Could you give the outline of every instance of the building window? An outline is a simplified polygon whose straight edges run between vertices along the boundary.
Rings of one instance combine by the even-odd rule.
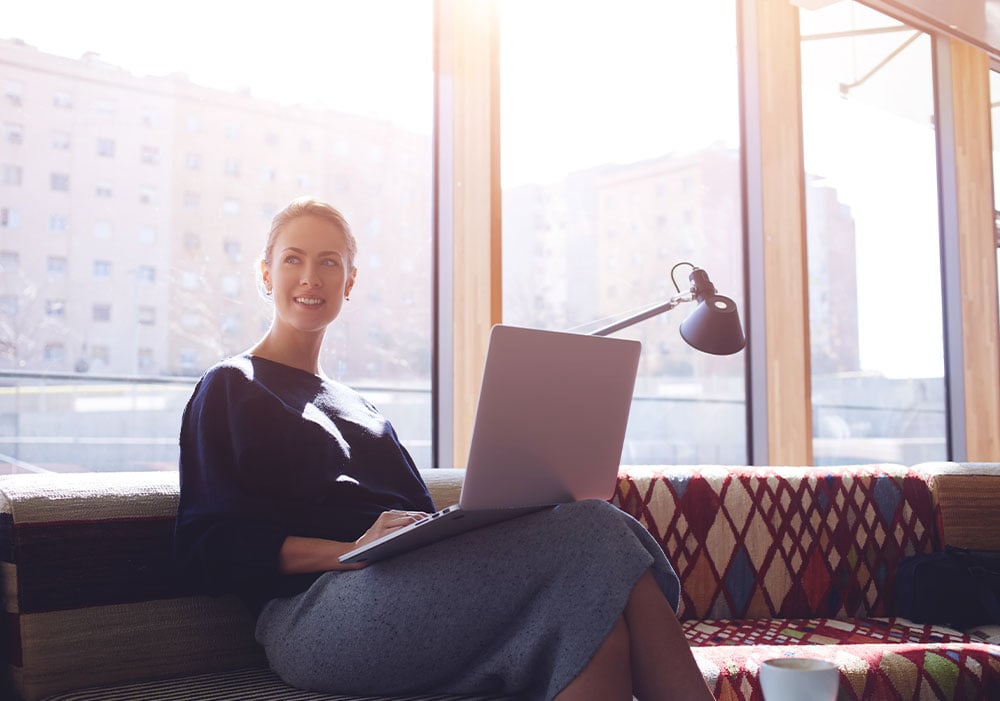
[[[234,263],[239,263],[242,259],[242,247],[240,242],[235,240],[226,240],[223,245],[225,254],[230,261]]]
[[[44,347],[43,354],[44,360],[48,362],[62,362],[65,358],[65,346],[61,343],[56,342],[52,343],[46,343]]]
[[[57,318],[65,318],[65,309],[66,305],[65,300],[59,299],[48,299],[45,303],[45,312],[46,316]]]
[[[52,233],[66,233],[69,229],[69,218],[67,215],[53,214],[49,218],[49,231]]]
[[[2,168],[2,185],[17,186],[22,184],[23,171],[21,166],[10,164],[4,164]]]
[[[24,136],[24,128],[22,124],[17,123],[5,122],[3,125],[4,140],[9,144],[14,145],[19,145],[23,144]]]
[[[0,207],[0,228],[9,229],[13,229],[18,227],[20,223],[20,213],[18,209],[9,207]]]
[[[329,84],[309,78],[284,97],[310,108],[284,108],[267,97],[264,83],[251,85],[251,92],[201,85],[197,80],[146,72],[142,50],[113,69],[101,61],[58,57],[33,49],[31,61],[49,72],[0,70],[0,162],[23,167],[23,182],[18,189],[0,184],[0,206],[21,208],[19,230],[0,229],[0,249],[21,252],[20,271],[0,278],[12,286],[0,292],[21,297],[22,336],[35,342],[17,349],[25,371],[70,370],[79,359],[91,361],[94,343],[110,349],[106,373],[198,374],[219,357],[243,350],[270,316],[246,301],[256,294],[248,261],[257,255],[270,218],[296,191],[296,174],[310,174],[312,187],[322,190],[327,177],[358,183],[347,198],[331,192],[348,211],[367,213],[377,208],[380,196],[407,203],[388,214],[376,251],[388,265],[393,247],[403,245],[417,260],[431,240],[434,117],[433,86],[420,78],[432,74],[433,0],[410,0],[405,11],[421,29],[390,41],[375,31],[358,61],[359,69],[389,57],[398,67],[379,79],[380,89],[407,100],[395,115],[381,109],[377,118],[363,100],[335,102]],[[385,374],[377,380],[422,388],[421,409],[429,414],[431,302],[429,270],[420,265],[404,280],[380,280],[376,284],[424,291],[422,308],[405,308],[386,291],[387,313],[376,323],[403,330],[386,339],[386,347],[372,368],[364,365],[371,349],[347,348],[351,368]],[[1,29],[38,47],[53,46],[59,18],[31,28],[0,9]],[[384,171],[373,172],[364,159],[329,162],[327,146],[340,138],[362,154],[375,142],[393,144],[383,159]],[[400,436],[417,445],[415,457],[423,467],[431,462],[424,420],[401,421]],[[332,44],[309,45],[310,56],[296,67],[337,64]],[[112,469],[106,453],[78,451],[79,461],[66,470]],[[73,27],[88,49],[108,55],[112,49],[91,26]],[[65,367],[41,362],[45,341],[62,341],[66,348]],[[131,422],[126,432],[171,429],[169,419],[150,412],[149,422]],[[63,320],[44,316],[44,299],[59,297],[71,306]],[[60,408],[61,431],[76,438],[88,427],[73,425],[72,407]],[[412,241],[402,242],[389,234],[410,218],[418,224]],[[186,333],[180,322],[186,313],[200,317],[197,333]],[[211,36],[225,36],[226,24],[202,17]],[[10,146],[12,128],[4,124],[23,124],[23,146]],[[45,176],[63,174],[62,191],[46,191]],[[179,44],[167,63],[183,70],[185,47]],[[363,338],[369,319],[358,319],[351,338]],[[18,110],[4,102],[4,92],[17,94]],[[376,16],[363,31],[378,29],[385,16]],[[0,355],[10,368],[12,353],[5,356],[0,328]],[[376,186],[388,172],[392,176],[381,194]],[[25,293],[29,284],[39,287],[36,300]],[[53,94],[61,90],[60,109],[53,106]],[[3,227],[17,216],[3,212]],[[274,55],[290,55],[278,42]],[[341,347],[332,339],[325,355]],[[367,216],[361,215],[356,225],[365,229]],[[38,464],[60,463],[47,455]],[[388,407],[387,415],[408,410]]]
[[[709,271],[721,294],[732,296],[740,308],[743,284],[740,109],[736,67],[739,61],[737,1],[701,3],[711,11],[691,13],[679,3],[635,3],[627,10],[629,31],[606,36],[599,56],[593,53],[590,34],[620,13],[613,3],[576,3],[572,28],[566,26],[563,4],[550,0],[500,4],[500,77],[504,93],[500,119],[504,234],[502,280],[504,321],[539,328],[569,328],[606,318],[623,318],[629,309],[673,293],[663,263],[653,254],[658,246],[670,245],[676,263],[689,259]],[[621,462],[628,464],[742,463],[747,457],[745,355],[710,357],[688,347],[677,332],[677,316],[663,315],[628,329],[628,334],[644,342],[637,387],[650,388],[636,395]],[[676,230],[665,241],[649,223],[661,216],[680,219],[684,206],[699,208],[712,217],[691,246]],[[689,201],[652,198],[657,183],[683,169],[697,174],[703,193]],[[591,108],[595,94],[611,96],[641,118],[624,125]],[[359,157],[374,163],[395,158],[391,150],[354,141]],[[624,267],[637,251],[641,264],[628,267],[627,281],[607,264],[616,254]],[[557,83],[566,86],[542,116],[537,102]],[[559,151],[554,158],[539,159],[539,137]],[[663,67],[698,65],[698,80],[688,80],[686,71]],[[566,38],[555,57],[550,38],[556,34]],[[693,111],[676,109],[679,104],[707,104],[711,106]],[[383,238],[390,238],[396,223],[386,218]],[[677,32],[678,41],[664,41],[664,31]],[[592,203],[587,213],[580,212],[579,202]],[[615,199],[629,206],[612,208]],[[655,84],[656,90],[636,89]]]
[[[95,322],[109,322],[111,318],[111,304],[97,303],[92,306],[92,320]]]
[[[99,138],[97,142],[97,154],[101,157],[114,157],[115,153],[115,142],[113,139],[105,138]]]
[[[57,191],[68,192],[70,188],[70,177],[68,174],[60,173],[52,173],[50,176],[50,190]]]
[[[93,264],[93,274],[95,278],[109,278],[112,274],[112,262],[105,260],[95,260]]]
[[[155,358],[154,349],[147,347],[140,347],[137,352],[137,363],[140,371],[150,372],[155,369]]]
[[[0,273],[7,273],[16,271],[19,266],[19,253],[15,251],[0,251]]]
[[[7,317],[12,318],[17,316],[19,311],[19,299],[17,295],[5,294],[0,295],[0,314]]]
[[[198,369],[198,355],[196,351],[192,349],[182,349],[179,353],[179,364],[182,369],[187,371],[196,370]]]
[[[18,107],[22,106],[23,94],[23,84],[19,81],[7,80],[4,85],[4,97],[6,102],[9,106]]]
[[[221,324],[221,330],[223,335],[232,337],[240,335],[241,330],[241,321],[239,316],[231,314],[224,317]]]
[[[939,215],[938,136],[936,132],[933,38],[855,1],[844,5],[800,13],[803,148],[809,289],[808,309],[814,465],[832,465],[871,462],[913,463],[948,459],[948,440]],[[906,265],[891,265],[902,250],[906,252]]]
[[[105,345],[96,345],[91,347],[90,352],[90,356],[92,363],[102,365],[106,368],[110,363],[111,355],[109,346]]]
[[[53,95],[53,106],[59,109],[72,109],[73,105],[73,97],[67,93],[62,92],[58,92]]]
[[[137,280],[141,283],[151,284],[155,283],[156,275],[156,270],[153,266],[142,265],[137,268],[136,274]]]
[[[68,263],[67,258],[62,256],[48,256],[46,267],[48,274],[55,276],[61,276],[66,274]]]
[[[69,132],[56,130],[51,133],[51,144],[53,149],[61,151],[69,150],[71,147],[71,135]]]

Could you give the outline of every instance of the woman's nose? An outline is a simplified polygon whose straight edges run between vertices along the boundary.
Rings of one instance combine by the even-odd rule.
[[[305,265],[300,283],[300,284],[312,287],[316,287],[321,286],[322,282],[321,277],[315,267],[311,265]]]

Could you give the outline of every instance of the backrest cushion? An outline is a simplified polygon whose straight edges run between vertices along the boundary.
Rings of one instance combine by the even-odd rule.
[[[708,466],[623,468],[613,502],[639,519],[660,543],[681,578],[680,617],[686,619],[854,617],[890,615],[894,607],[894,577],[899,561],[906,556],[936,549],[935,516],[928,484],[921,475],[899,465],[863,465],[839,467],[752,467]]]
[[[914,469],[924,475],[931,485],[935,506],[939,520],[942,544],[972,549],[1000,550],[1000,509],[998,505],[1000,494],[1000,463],[973,463],[935,462],[917,465]]]
[[[68,689],[177,674],[195,673],[262,663],[263,657],[253,638],[253,619],[238,600],[187,595],[175,580],[172,562],[172,538],[178,491],[176,473],[17,474],[0,478],[0,566],[3,570],[3,600],[6,617],[5,636],[9,676],[15,692],[29,701]]]

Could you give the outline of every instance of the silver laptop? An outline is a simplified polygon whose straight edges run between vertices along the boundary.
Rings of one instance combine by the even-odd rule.
[[[585,499],[609,499],[613,494],[620,462],[641,348],[639,341],[499,325],[491,330],[466,472],[458,503],[339,557],[345,563],[377,561],[457,534],[563,503]]]

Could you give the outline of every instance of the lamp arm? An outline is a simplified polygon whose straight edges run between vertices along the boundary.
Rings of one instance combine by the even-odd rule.
[[[599,336],[606,336],[627,327],[666,312],[685,302],[693,301],[695,296],[693,291],[686,291],[673,296],[666,302],[646,308],[633,315],[591,332],[590,335]]]

